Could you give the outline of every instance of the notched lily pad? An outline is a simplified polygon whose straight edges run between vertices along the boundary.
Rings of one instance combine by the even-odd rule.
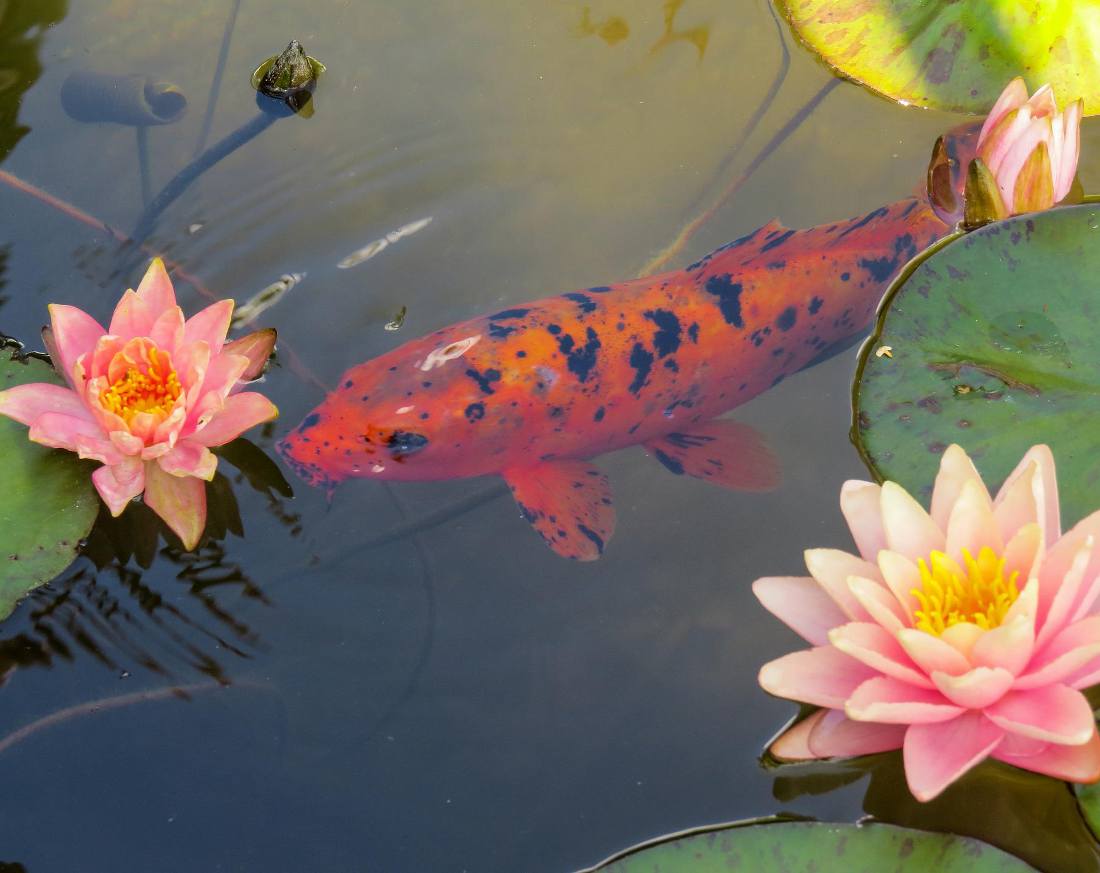
[[[1011,219],[986,226],[931,253],[889,291],[875,332],[863,350],[856,379],[853,438],[874,474],[926,495],[938,468],[940,454],[951,442],[964,446],[990,483],[1004,478],[1033,443],[1050,444],[1057,461],[1063,515],[1068,525],[1100,507],[1100,348],[1095,335],[1100,319],[1100,205],[1086,204]],[[891,345],[892,358],[874,356],[873,348]]]
[[[0,418],[0,583],[0,620],[10,615],[19,599],[35,588],[51,580],[74,560],[82,538],[88,534],[96,517],[99,502],[90,477],[95,465],[77,459],[72,453],[49,449],[29,441],[26,426],[5,418]],[[0,352],[0,390],[31,382],[62,382],[50,366],[35,358],[17,359],[6,349]]]
[[[890,870],[894,873],[923,873],[932,869],[940,873],[1022,873],[1035,869],[1016,857],[972,838],[920,831],[883,824],[834,824],[799,821],[782,821],[770,823],[754,822],[704,829],[676,835],[639,846],[611,858],[587,873],[726,873],[732,871],[784,871],[788,873],[850,873],[854,871]]]
[[[1007,82],[1022,74],[1031,88],[1050,82],[1062,106],[1079,97],[1084,98],[1086,114],[1100,113],[1100,46],[1096,41],[1097,15],[1094,2],[1074,3],[1063,0],[815,0],[775,0],[800,40],[837,71],[892,99],[931,108],[976,113],[987,112]]]

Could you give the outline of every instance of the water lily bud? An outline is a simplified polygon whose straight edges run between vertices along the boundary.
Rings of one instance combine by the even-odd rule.
[[[1051,86],[1043,85],[1029,99],[1024,81],[1018,77],[1008,84],[985,121],[978,142],[978,154],[995,180],[1007,214],[1012,215],[1047,209],[1065,199],[1073,187],[1079,153],[1081,119],[1084,105],[1079,98],[1060,113]]]
[[[969,230],[1008,217],[1009,214],[1001,196],[996,179],[983,160],[979,156],[969,164],[964,199],[964,226]]]

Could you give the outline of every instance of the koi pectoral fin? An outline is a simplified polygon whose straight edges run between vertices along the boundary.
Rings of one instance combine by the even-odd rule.
[[[716,420],[679,432],[670,433],[659,439],[648,441],[644,445],[667,469],[678,475],[688,475],[736,490],[759,492],[773,490],[781,482],[781,467],[778,459],[759,432],[750,426],[731,420]]]
[[[590,464],[580,461],[548,461],[529,467],[507,469],[502,474],[522,513],[549,546],[559,555],[579,561],[591,561],[599,558],[615,529],[615,512],[612,504],[610,484],[607,476]]]

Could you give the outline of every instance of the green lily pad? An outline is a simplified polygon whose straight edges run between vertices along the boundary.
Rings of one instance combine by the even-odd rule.
[[[1065,0],[775,0],[800,40],[840,73],[889,98],[931,108],[974,113],[986,113],[1007,83],[1017,75],[1023,75],[1031,89],[1050,82],[1061,106],[1079,97],[1084,98],[1086,115],[1100,112],[1100,46],[1096,44],[1097,4],[1091,0],[1076,3]]]
[[[1048,443],[1056,458],[1063,516],[1069,524],[1100,507],[1100,344],[1096,336],[1100,305],[1100,205],[1085,204],[993,223],[931,252],[889,291],[875,331],[862,352],[854,390],[855,421],[853,438],[871,469],[880,479],[892,479],[916,494],[927,496],[945,446],[957,442],[970,454],[991,486],[1002,481],[1032,444]]]
[[[26,426],[0,416],[0,589],[0,620],[10,615],[19,599],[35,588],[49,581],[68,566],[76,556],[80,540],[88,534],[96,517],[100,502],[89,477],[94,466],[79,460],[72,453],[49,449],[29,441]],[[31,382],[62,382],[54,370],[41,360],[30,358],[18,360],[6,352],[0,355],[0,390]]]
[[[971,838],[920,831],[883,824],[834,824],[800,821],[782,821],[771,823],[750,823],[701,829],[664,838],[623,852],[589,871],[593,873],[727,873],[731,871],[773,871],[787,873],[858,873],[880,871],[895,873],[995,873],[1021,873],[1035,870],[1025,862],[987,844]]]

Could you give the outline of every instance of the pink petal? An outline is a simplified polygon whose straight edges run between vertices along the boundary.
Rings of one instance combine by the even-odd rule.
[[[1061,682],[1100,656],[1100,616],[1091,616],[1064,628],[1049,641],[1031,660],[1025,673],[1017,680],[1015,686],[1019,691]]]
[[[183,337],[185,320],[182,310],[177,306],[173,306],[160,314],[150,329],[149,337],[159,349],[167,350],[170,355],[181,342]]]
[[[934,686],[931,680],[916,667],[892,634],[876,624],[853,622],[833,629],[829,632],[829,640],[838,650],[862,662],[876,671],[918,687],[930,689]]]
[[[907,781],[911,792],[922,803],[937,797],[944,789],[993,752],[1001,741],[1004,733],[980,713],[971,711],[945,723],[912,725],[907,731],[903,748],[903,758]]]
[[[881,499],[883,528],[885,533],[887,548],[914,560],[920,557],[927,557],[932,550],[944,550],[945,544],[944,535],[917,501],[900,486],[892,482],[886,482],[882,487]]]
[[[1007,577],[1014,573],[1018,573],[1017,584],[1025,584],[1038,569],[1037,562],[1041,555],[1042,532],[1038,523],[1030,523],[1019,528],[1014,536],[1008,541],[1002,556],[1005,562],[1004,571]]]
[[[57,304],[49,304],[48,309],[50,314],[52,340],[57,352],[54,362],[56,368],[73,387],[77,387],[73,379],[73,367],[79,357],[92,351],[97,341],[105,332],[101,325],[89,315],[77,307]]]
[[[964,709],[949,702],[942,694],[935,690],[919,688],[891,678],[879,676],[869,679],[856,688],[846,703],[845,712],[848,717],[854,720],[893,724],[919,724],[946,721],[957,717]]]
[[[955,444],[951,444],[945,451],[941,458],[939,471],[934,484],[930,510],[930,515],[936,525],[942,530],[947,530],[952,510],[964,487],[969,482],[974,482],[985,492],[985,487],[979,474],[972,461],[963,449]]]
[[[893,635],[909,625],[909,618],[892,593],[881,583],[864,577],[850,576],[848,580],[849,589],[873,620],[889,633]]]
[[[143,441],[139,438],[125,431],[112,431],[109,435],[110,441],[120,453],[127,456],[138,455],[142,452],[144,445]]]
[[[194,477],[207,481],[213,480],[217,465],[217,458],[204,446],[183,440],[158,458],[157,463],[163,472],[176,477]]]
[[[183,341],[186,344],[203,341],[210,347],[212,354],[218,354],[222,350],[229,327],[234,306],[233,300],[228,299],[218,301],[206,307],[187,321],[184,328]]]
[[[1027,665],[1034,650],[1034,639],[1033,626],[1025,616],[986,631],[974,642],[969,655],[971,662],[976,666],[994,667],[1006,669],[1015,676],[1020,674]]]
[[[1084,744],[1073,746],[1050,743],[1040,753],[1023,756],[1015,756],[1005,753],[999,748],[992,753],[992,757],[1017,767],[1050,776],[1062,780],[1079,783],[1091,783],[1100,779],[1100,739],[1094,730],[1092,737]]]
[[[815,758],[860,756],[894,750],[902,747],[906,729],[904,725],[875,723],[851,720],[838,710],[822,710],[822,716],[811,725],[807,742],[809,750]]]
[[[145,304],[141,301],[133,290],[126,290],[116,305],[108,330],[109,335],[127,340],[137,337],[147,336],[155,319],[151,316]]]
[[[955,649],[969,661],[974,646],[987,632],[975,624],[968,622],[961,622],[947,628],[940,636],[941,640]]]
[[[1083,111],[1083,103],[1079,98],[1068,106],[1063,116],[1063,134],[1064,140],[1063,151],[1058,164],[1054,167],[1055,183],[1055,196],[1058,201],[1064,199],[1072,187],[1078,164],[1080,145],[1080,124]]]
[[[1100,511],[1087,517],[1053,545],[1041,560],[1038,577],[1039,587],[1036,611],[1037,642],[1041,647],[1066,624],[1070,622],[1086,595],[1091,595],[1092,582],[1096,574],[1094,567],[1098,555],[1095,546],[1096,535],[1100,533]]]
[[[192,404],[189,397],[189,409],[185,429],[201,429],[218,412],[222,409],[230,391],[235,385],[249,364],[248,359],[242,356],[223,353],[212,358],[206,370],[198,398]]]
[[[1045,84],[1037,89],[1027,102],[1031,110],[1033,117],[1044,118],[1055,115],[1058,111],[1057,105],[1052,86],[1049,84]]]
[[[161,313],[176,306],[176,300],[173,286],[161,258],[157,257],[152,260],[137,289],[136,294],[146,304],[155,322]]]
[[[985,709],[985,715],[1005,731],[1040,740],[1068,745],[1079,745],[1088,741],[1095,731],[1095,722],[1091,708],[1082,693],[1064,685],[1051,685],[1040,688],[1010,692],[994,704]]]
[[[961,563],[964,548],[976,557],[983,547],[989,547],[999,555],[1003,551],[1004,545],[993,514],[992,502],[982,482],[969,481],[965,484],[951,513],[946,536],[945,553]]]
[[[978,150],[978,156],[983,158],[991,173],[998,178],[1005,159],[1014,145],[1033,123],[1030,107],[1025,105],[1009,113],[991,130],[991,134]]]
[[[828,630],[847,621],[847,617],[814,579],[807,577],[764,577],[753,582],[753,592],[764,607],[815,647],[828,643]]]
[[[1028,101],[1028,95],[1026,85],[1022,78],[1018,77],[1009,82],[991,109],[984,122],[979,135],[978,142],[979,147],[983,144],[990,130],[1010,111],[1018,109]]]
[[[995,507],[1000,507],[1002,503],[1014,502],[1008,493],[1019,478],[1035,474],[1035,480],[1031,487],[1035,518],[1031,517],[1031,510],[1025,510],[1018,520],[1025,524],[1033,520],[1038,521],[1043,529],[1045,548],[1049,548],[1061,535],[1059,502],[1054,458],[1048,446],[1039,444],[1028,450],[1012,473],[1007,477],[994,501]],[[999,523],[1005,524],[1010,520],[1007,516],[1003,518],[999,516]],[[1002,526],[1002,534],[1006,539],[1010,536]],[[1032,463],[1036,467],[1031,471]]]
[[[118,464],[101,466],[92,473],[92,481],[113,516],[119,516],[131,499],[142,493],[145,483],[143,464],[139,459],[127,458]]]
[[[768,751],[772,756],[781,761],[802,761],[811,759],[815,757],[808,745],[808,737],[812,730],[830,710],[822,709],[799,721],[784,731],[768,745]]]
[[[206,494],[203,480],[189,476],[177,477],[164,472],[156,462],[147,462],[145,502],[169,527],[182,541],[185,549],[194,549],[202,535],[206,520]]]
[[[243,432],[257,425],[275,418],[278,414],[278,408],[263,395],[255,392],[246,392],[229,396],[226,400],[223,408],[200,430],[196,431],[192,437],[193,440],[207,446],[219,446],[236,439]]]
[[[273,329],[269,328],[250,333],[225,345],[223,350],[228,354],[241,355],[249,359],[249,365],[240,379],[245,382],[250,382],[260,377],[274,349],[278,333]]]
[[[1003,539],[1010,540],[1016,532],[1033,523],[1045,523],[1039,501],[1042,488],[1038,465],[1034,460],[1029,460],[1027,466],[1022,469],[1018,468],[1005,482],[994,501],[994,513]]]
[[[0,414],[26,425],[32,425],[42,414],[55,413],[90,421],[91,416],[75,391],[69,388],[49,383],[28,383],[0,391]]]
[[[864,665],[828,645],[789,654],[764,665],[759,672],[759,683],[764,690],[773,695],[829,708],[841,708],[854,689],[876,673]]]
[[[37,418],[30,428],[29,437],[34,442],[53,448],[63,449],[67,451],[78,452],[81,439],[103,440],[104,435],[97,423],[87,416],[77,417],[62,413],[44,413]]]
[[[1015,212],[1015,189],[1016,181],[1025,163],[1042,141],[1049,145],[1051,137],[1051,130],[1049,122],[1039,119],[1033,119],[1016,140],[1010,145],[998,170],[994,171],[1006,207],[1010,213]]]
[[[841,508],[859,552],[864,559],[874,563],[879,550],[885,547],[885,535],[883,530],[880,503],[881,488],[876,484],[855,480],[848,480],[841,487],[840,502]]]
[[[1013,687],[1014,678],[1013,674],[1001,668],[978,667],[962,675],[951,675],[941,672],[935,672],[930,675],[937,687],[949,701],[967,709],[983,709],[1001,699]]]
[[[879,552],[878,561],[880,571],[885,584],[897,600],[905,615],[907,624],[912,624],[914,610],[919,609],[919,603],[912,593],[913,589],[920,589],[922,584],[918,565],[900,553],[885,549]]]
[[[842,551],[831,549],[809,549],[804,552],[804,559],[808,570],[829,596],[851,618],[865,621],[869,616],[849,589],[847,581],[850,576],[869,576],[873,579],[877,574],[877,568],[868,562]]]
[[[952,675],[960,675],[972,669],[969,660],[956,648],[942,639],[926,632],[912,628],[905,628],[897,633],[896,639],[920,670],[931,676],[934,671]]]

